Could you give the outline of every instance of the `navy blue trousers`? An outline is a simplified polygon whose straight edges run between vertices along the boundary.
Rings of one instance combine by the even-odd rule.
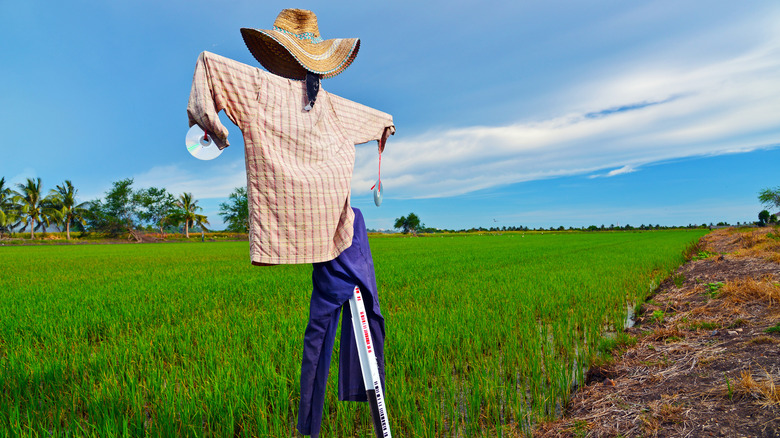
[[[384,320],[380,311],[373,263],[362,213],[357,209],[353,209],[355,214],[353,243],[335,259],[327,262],[313,264],[313,286],[308,323],[304,337],[304,346],[300,380],[301,388],[297,427],[300,433],[317,438],[320,432],[327,379],[340,313],[342,318],[340,347],[338,395],[341,401],[367,401],[348,301],[356,285],[360,287],[368,316],[370,330],[375,349],[381,381],[384,389],[384,341],[385,335]]]

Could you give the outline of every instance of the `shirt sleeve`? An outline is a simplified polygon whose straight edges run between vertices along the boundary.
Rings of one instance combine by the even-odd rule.
[[[218,113],[223,110],[231,121],[242,129],[251,119],[258,107],[257,96],[258,84],[260,77],[258,69],[209,52],[202,52],[197,61],[187,110],[189,119],[189,126],[198,125],[214,138],[216,144],[221,150],[229,146],[227,129],[219,120]]]
[[[395,134],[395,128],[392,116],[388,114],[366,106],[329,93],[330,100],[337,118],[350,139],[356,144],[365,143],[372,140],[380,141],[386,128],[389,130],[389,134]]]

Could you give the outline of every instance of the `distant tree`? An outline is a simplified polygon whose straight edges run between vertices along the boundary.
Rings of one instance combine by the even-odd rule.
[[[113,187],[106,193],[105,204],[106,211],[111,217],[115,218],[129,230],[135,229],[136,223],[136,219],[138,215],[138,199],[132,187],[133,182],[133,178],[128,178],[113,183]]]
[[[206,225],[210,225],[209,220],[208,222],[207,216],[199,214],[196,214],[193,223],[193,227],[197,227],[201,228],[202,231],[208,231]]]
[[[765,226],[769,221],[771,215],[770,215],[769,211],[765,210],[762,210],[758,215],[759,222],[758,223],[759,226]]]
[[[415,235],[417,234],[417,231],[420,227],[420,220],[418,216],[414,213],[409,213],[409,215],[396,218],[394,225],[394,228],[401,229],[404,234],[408,234],[410,232]]]
[[[4,176],[0,180],[0,208],[9,208],[12,204],[12,199],[13,193],[10,187],[8,187]]]
[[[234,232],[247,232],[249,224],[248,221],[248,202],[247,189],[244,187],[237,187],[229,196],[229,202],[224,202],[219,205],[220,209],[220,215],[227,224],[227,230]]]
[[[42,196],[41,178],[28,178],[25,184],[17,184],[18,190],[14,192],[15,196],[13,198],[14,202],[18,204],[18,212],[23,229],[29,224],[31,233],[31,239],[35,238],[34,234],[36,229],[45,229],[54,213],[51,207],[51,198]]]
[[[0,237],[1,239],[5,233],[10,233],[14,227],[18,224],[18,214],[17,209],[13,201],[13,193],[6,183],[5,176],[0,179]]]
[[[86,209],[85,218],[87,231],[102,232],[112,235],[120,234],[118,223],[111,220],[106,213],[104,208],[103,203],[100,199],[94,199],[96,200],[89,201]]]
[[[199,226],[205,230],[205,225],[210,224],[205,216],[196,213],[203,209],[197,205],[198,201],[194,199],[192,193],[183,193],[176,202],[176,205],[180,211],[178,214],[184,224],[185,232],[185,236],[189,238],[190,223],[194,226]]]
[[[175,201],[176,208],[173,209],[162,221],[164,229],[171,227],[177,228],[184,223],[184,211],[178,207],[178,201]]]
[[[17,214],[15,210],[11,209],[6,210],[0,209],[0,238],[4,237],[5,233],[10,233],[11,231],[18,222],[18,218]]]
[[[137,191],[134,195],[139,208],[138,217],[141,221],[152,225],[159,229],[164,238],[164,228],[176,207],[176,201],[173,195],[164,188],[151,187]]]
[[[775,225],[778,221],[778,219],[776,215],[774,214],[772,214],[769,219],[769,223],[775,223]]]
[[[70,240],[70,235],[71,225],[76,223],[85,224],[85,217],[89,203],[86,202],[78,204],[76,202],[76,196],[79,191],[73,187],[71,180],[66,180],[62,185],[58,185],[50,194],[54,210],[57,212],[57,219],[66,227],[66,239]]]
[[[404,231],[403,229],[406,221],[406,217],[404,216],[399,217],[401,218],[397,218],[395,219],[394,228],[398,229],[402,229],[402,233]]]
[[[773,189],[767,188],[760,191],[758,198],[760,202],[769,208],[780,208],[780,186]]]
[[[135,229],[138,216],[138,199],[132,187],[133,179],[129,178],[113,182],[112,188],[107,191],[104,202],[98,199],[91,202],[87,210],[86,219],[90,229],[106,233],[111,236],[116,236]]]

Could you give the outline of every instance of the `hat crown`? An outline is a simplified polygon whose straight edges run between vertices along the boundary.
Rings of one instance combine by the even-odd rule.
[[[316,16],[312,11],[299,9],[283,9],[277,17],[274,23],[274,27],[282,30],[291,33],[301,36],[306,36],[316,38],[320,37]]]

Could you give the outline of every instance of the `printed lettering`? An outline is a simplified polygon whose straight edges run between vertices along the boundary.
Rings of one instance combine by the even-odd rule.
[[[377,403],[380,420],[380,424],[382,425],[383,436],[389,436],[389,427],[386,416],[386,411],[384,406],[380,383],[377,379],[374,382],[375,394],[377,399]]]

